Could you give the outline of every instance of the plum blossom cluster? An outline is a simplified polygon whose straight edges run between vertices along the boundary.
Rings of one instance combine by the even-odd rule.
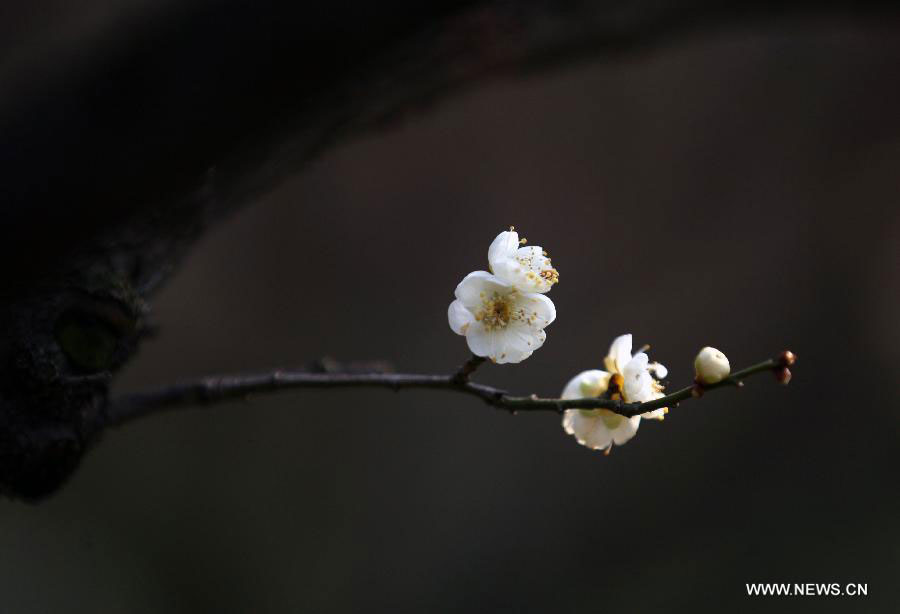
[[[496,363],[517,363],[526,359],[546,341],[545,328],[556,319],[556,311],[553,302],[545,295],[560,279],[547,254],[540,246],[524,246],[527,241],[511,228],[496,237],[488,249],[488,264],[490,271],[475,271],[467,275],[458,285],[455,291],[455,300],[449,305],[448,316],[450,328],[459,335],[465,336],[469,348],[474,355],[487,358]]]
[[[544,344],[546,337],[545,328],[556,319],[556,308],[546,295],[559,280],[559,273],[553,266],[547,252],[538,246],[526,246],[527,241],[512,228],[497,235],[488,250],[488,271],[479,270],[468,274],[456,287],[455,297],[448,309],[449,326],[454,332],[465,337],[469,348],[474,355],[498,363],[517,363],[523,361]],[[669,407],[655,407],[678,402],[688,396],[700,396],[707,387],[715,387],[730,377],[729,359],[720,351],[711,347],[703,347],[694,361],[696,375],[694,386],[666,396],[661,382],[667,375],[667,369],[659,362],[651,362],[644,346],[634,353],[632,334],[624,334],[614,339],[603,361],[603,369],[590,369],[577,374],[564,387],[560,399],[568,401],[562,420],[563,429],[581,445],[609,453],[614,445],[622,445],[635,436],[642,420],[664,420]],[[776,378],[784,383],[790,380],[789,366],[796,359],[792,353],[784,352],[777,362],[768,361],[742,371],[737,375],[744,376],[765,369],[777,367]],[[600,408],[591,400],[599,398],[631,404],[653,403],[649,411],[631,416],[633,409],[624,415],[610,409]],[[452,380],[463,386],[470,371],[465,371],[465,378]],[[578,408],[584,400],[586,408]],[[542,401],[533,395],[534,402]]]
[[[561,395],[563,399],[595,398],[607,395],[614,400],[621,400],[628,403],[642,403],[664,397],[663,387],[658,380],[666,377],[668,369],[656,362],[650,362],[647,354],[642,351],[632,354],[633,337],[630,333],[618,337],[613,341],[603,363],[606,370],[593,369],[581,372],[568,382]],[[565,411],[562,424],[565,431],[576,438],[579,443],[592,449],[609,452],[613,444],[622,445],[636,434],[642,419],[663,420],[669,408],[661,408],[628,418],[606,409],[583,410],[572,409]]]
[[[745,378],[758,373],[771,372],[779,383],[787,384],[792,376],[790,369],[798,358],[790,351],[731,373],[729,359],[719,350],[705,346],[694,359],[696,376],[692,385],[664,394],[662,381],[667,375],[667,368],[649,358],[643,346],[634,353],[631,333],[614,338],[601,368],[581,371],[566,384],[560,398],[542,398],[536,395],[518,396],[501,389],[471,381],[470,376],[487,358],[497,363],[517,363],[526,359],[546,342],[545,329],[556,319],[556,307],[546,295],[559,281],[559,275],[546,252],[539,246],[527,246],[513,228],[499,234],[488,248],[488,271],[480,270],[467,274],[457,286],[447,314],[451,330],[464,337],[473,355],[453,374],[393,373],[379,367],[296,371],[279,369],[269,373],[209,377],[125,396],[108,404],[100,428],[119,425],[154,411],[239,398],[263,392],[303,388],[371,387],[398,390],[405,388],[449,390],[478,397],[491,406],[513,412],[534,410],[563,412],[562,428],[581,445],[608,453],[614,445],[622,445],[634,437],[643,419],[663,420],[669,408],[718,387],[741,386]]]

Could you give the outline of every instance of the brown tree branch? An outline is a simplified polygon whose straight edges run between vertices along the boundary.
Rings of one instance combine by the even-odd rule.
[[[779,381],[786,384],[784,374],[795,359],[792,353],[784,352],[779,356],[737,371],[718,383],[710,385],[694,384],[655,400],[643,403],[628,403],[608,398],[565,399],[557,398],[542,398],[535,395],[515,396],[504,390],[470,381],[469,377],[485,360],[479,357],[470,358],[455,374],[339,373],[314,373],[306,371],[278,370],[263,373],[210,376],[150,391],[126,395],[110,402],[106,412],[106,426],[117,426],[157,412],[244,398],[252,395],[310,388],[384,388],[396,391],[407,389],[438,389],[468,394],[479,398],[495,408],[507,410],[513,413],[520,411],[550,411],[561,413],[568,409],[605,409],[630,417],[664,407],[673,407],[682,401],[701,396],[704,392],[728,386],[740,387],[746,378],[761,372],[774,372]]]

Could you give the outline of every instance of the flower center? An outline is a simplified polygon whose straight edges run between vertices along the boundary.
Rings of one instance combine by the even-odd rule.
[[[559,279],[559,275],[557,269],[545,269],[540,272],[540,276],[551,285],[558,283]]]
[[[503,296],[495,293],[490,297],[482,297],[482,306],[475,315],[477,321],[480,321],[487,331],[505,328],[514,317],[511,301],[510,302],[511,295]]]
[[[618,373],[613,373],[610,378],[607,390],[611,399],[620,400],[624,397],[624,379],[622,375]]]

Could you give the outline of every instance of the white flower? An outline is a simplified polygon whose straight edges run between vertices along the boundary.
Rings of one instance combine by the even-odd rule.
[[[470,350],[477,356],[488,357],[496,363],[517,363],[527,358],[544,343],[546,336],[544,330],[556,317],[555,307],[550,299],[542,295],[558,282],[558,274],[540,247],[521,247],[518,235],[511,226],[509,232],[501,232],[491,244],[488,254],[489,265],[493,273],[478,271],[468,274],[457,287],[455,293],[456,299],[449,305],[448,318],[451,329],[458,334],[465,336]]]
[[[714,348],[708,346],[701,349],[695,359],[694,364],[697,377],[701,383],[709,385],[718,383],[730,375],[730,365],[726,356],[720,351]]]
[[[629,403],[650,401],[662,397],[662,387],[654,377],[666,377],[667,369],[659,363],[650,363],[646,353],[640,352],[632,356],[632,334],[627,334],[615,338],[603,363],[608,371],[598,370],[583,371],[568,382],[562,393],[562,399],[572,399],[600,397],[608,392],[611,399],[624,401]],[[564,411],[563,428],[568,434],[573,435],[579,443],[593,449],[608,450],[612,444],[622,445],[636,434],[642,418],[663,420],[668,408],[661,408],[656,410],[628,418],[604,409],[589,410],[573,409]]]
[[[495,275],[521,290],[532,292],[545,293],[549,291],[554,284],[558,283],[559,277],[558,271],[554,269],[547,254],[540,246],[520,247],[520,243],[525,243],[524,239],[520,242],[519,235],[512,228],[507,232],[501,232],[492,243],[489,249],[488,258],[490,269]]]
[[[663,388],[657,380],[666,377],[668,371],[664,366],[657,362],[650,363],[646,353],[640,352],[632,356],[632,334],[625,334],[616,338],[611,345],[608,354],[604,360],[604,365],[612,374],[621,376],[620,390],[624,401],[630,403],[638,402],[642,403],[663,397]],[[668,408],[661,408],[656,410],[642,414],[642,418],[663,420]]]
[[[544,343],[546,335],[543,329],[556,318],[555,308],[551,300],[541,294],[522,292],[513,285],[485,271],[477,271],[467,275],[457,287],[455,293],[456,299],[449,305],[448,316],[451,329],[458,334],[465,336],[469,347],[473,354],[489,358],[496,363],[517,363],[527,358]]]
[[[588,410],[573,409],[564,412],[563,427],[568,434],[573,435],[580,444],[596,450],[608,450],[613,444],[622,445],[636,434],[641,420],[640,416],[627,418],[606,409]],[[589,370],[581,373],[568,382],[562,393],[562,399],[572,399],[598,397],[607,392],[612,374],[601,370]]]

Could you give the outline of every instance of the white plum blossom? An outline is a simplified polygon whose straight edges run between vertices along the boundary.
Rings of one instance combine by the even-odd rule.
[[[544,330],[556,317],[555,307],[550,299],[543,295],[559,280],[558,272],[553,268],[547,255],[540,247],[519,247],[525,240],[520,240],[513,227],[497,236],[488,249],[489,268],[493,272],[476,271],[466,276],[456,289],[455,298],[448,308],[448,318],[451,329],[458,334],[465,336],[470,349],[475,355],[489,358],[496,363],[517,363],[527,358],[544,343],[546,336]]]
[[[635,435],[640,424],[641,416],[625,417],[605,409],[587,410],[573,409],[564,411],[563,427],[567,434],[573,435],[580,444],[596,450],[609,450],[613,444],[622,445]],[[563,399],[572,399],[598,397],[607,392],[612,374],[601,370],[589,370],[576,375],[565,387],[561,395]]]
[[[632,334],[618,336],[611,344],[608,355],[604,358],[604,365],[612,374],[621,376],[620,387],[622,398],[625,402],[631,403],[638,402],[642,403],[663,397],[663,386],[656,380],[666,378],[667,370],[664,366],[657,362],[650,363],[647,354],[642,352],[632,355]],[[668,411],[667,407],[641,414],[642,418],[662,420]]]
[[[496,363],[517,363],[526,359],[545,342],[546,335],[543,329],[555,320],[556,314],[552,300],[541,294],[521,291],[514,285],[486,271],[475,271],[466,276],[457,287],[455,293],[456,299],[449,305],[448,316],[451,329],[458,334],[465,336],[470,350],[475,355],[489,358]]]
[[[609,391],[611,399],[629,402],[646,402],[663,397],[662,387],[655,377],[664,378],[668,371],[660,363],[651,363],[643,351],[632,356],[632,335],[628,334],[615,338],[604,361],[605,370],[589,370],[576,375],[564,388],[561,398],[570,399],[600,397]],[[629,418],[605,409],[586,410],[572,409],[564,411],[563,428],[567,433],[574,436],[579,443],[593,449],[608,451],[613,444],[622,445],[635,435],[642,419],[662,419],[669,409],[662,408]]]
[[[703,384],[709,385],[718,383],[730,375],[730,365],[726,356],[720,351],[714,348],[708,346],[701,349],[694,361],[695,371],[698,380]]]
[[[489,266],[492,273],[523,291],[530,292],[546,293],[559,281],[559,274],[553,267],[547,253],[539,246],[519,247],[525,242],[524,238],[520,241],[518,233],[511,227],[510,231],[501,232],[490,245],[488,255]]]

